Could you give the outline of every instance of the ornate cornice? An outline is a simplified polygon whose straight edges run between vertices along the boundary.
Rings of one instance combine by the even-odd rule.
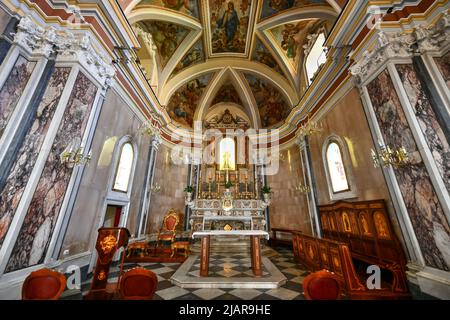
[[[13,42],[19,46],[29,54],[36,55],[41,55],[48,58],[52,53],[57,53],[57,60],[64,61],[77,62],[84,66],[89,73],[100,83],[104,89],[112,85],[112,80],[115,74],[115,70],[110,62],[107,61],[100,55],[94,49],[90,35],[85,32],[76,35],[68,30],[57,31],[55,27],[51,26],[44,29],[31,20],[30,16],[23,16],[17,27],[17,32],[13,34],[14,38]]]
[[[353,65],[350,69],[351,74],[355,77],[356,84],[360,85],[365,82],[368,78],[390,59],[394,59],[410,58],[414,52],[413,46],[415,43],[415,39],[412,34],[396,33],[387,33],[379,31],[376,46],[372,51],[365,51],[362,56],[360,61]]]
[[[350,73],[354,76],[356,84],[360,86],[376,72],[383,64],[392,59],[405,59],[410,58],[417,54],[422,54],[432,52],[439,52],[450,44],[450,21],[449,12],[445,11],[438,22],[434,25],[430,27],[419,26],[415,27],[411,33],[399,32],[385,32],[380,30],[377,35],[377,39],[375,47],[372,51],[365,51],[360,58],[354,65],[350,67]]]
[[[423,53],[436,52],[441,52],[442,49],[448,47],[450,44],[450,15],[449,11],[445,11],[439,21],[434,25],[432,27],[426,28],[422,26],[415,28],[414,33],[416,39],[417,45],[417,52]]]
[[[113,82],[113,78],[115,74],[115,70],[110,63],[106,62],[94,49],[90,35],[88,33],[82,34],[74,34],[69,31],[65,31],[57,36],[55,43],[59,61],[72,61],[77,62],[84,66],[95,79],[105,88],[111,86]]]
[[[17,32],[12,34],[14,37],[13,42],[19,46],[29,54],[38,55],[42,55],[48,58],[53,51],[53,47],[56,40],[56,30],[53,26],[46,29],[42,28],[36,24],[27,16],[22,18],[17,26]]]

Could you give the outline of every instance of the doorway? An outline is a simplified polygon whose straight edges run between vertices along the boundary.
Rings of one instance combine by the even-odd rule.
[[[123,210],[123,206],[111,205],[107,205],[103,227],[119,227],[121,221]]]

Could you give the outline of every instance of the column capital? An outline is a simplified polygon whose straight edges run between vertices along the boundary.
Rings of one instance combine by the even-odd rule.
[[[364,51],[362,55],[358,57],[353,57],[355,64],[350,67],[350,72],[354,77],[355,84],[358,86],[364,85],[366,81],[386,63],[391,60],[400,60],[411,59],[414,55],[432,52],[441,52],[450,46],[450,19],[449,12],[447,9],[441,16],[437,23],[431,26],[426,27],[423,25],[416,26],[411,32],[400,31],[400,32],[386,32],[382,30],[378,30],[376,41],[373,49]]]
[[[12,34],[14,36],[13,43],[18,45],[29,54],[42,55],[48,58],[53,51],[53,46],[56,40],[56,30],[53,26],[46,29],[42,28],[38,24],[31,20],[30,16],[25,16],[20,19],[19,25],[18,23],[17,28],[17,32]]]

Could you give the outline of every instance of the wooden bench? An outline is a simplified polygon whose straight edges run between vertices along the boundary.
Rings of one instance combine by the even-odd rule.
[[[282,228],[271,228],[272,235],[269,241],[271,246],[276,246],[280,244],[288,245],[291,246],[292,244],[292,234],[294,230]],[[281,232],[281,234],[286,234],[287,232],[290,236],[289,239],[282,239],[278,238],[278,236]]]
[[[406,285],[407,284],[396,278],[400,276],[397,272],[394,276],[395,279],[391,285],[385,286],[380,289],[370,290],[366,284],[366,280],[358,274],[355,268],[350,250],[347,244],[327,239],[321,239],[305,235],[297,231],[293,231],[293,247],[295,259],[308,268],[313,271],[325,269],[335,273],[344,289],[345,293],[352,299],[403,299],[410,298]]]
[[[394,233],[392,225],[386,209],[384,200],[353,202],[339,201],[333,204],[319,206],[319,214],[323,239],[324,240],[347,246],[343,250],[348,252],[350,256],[353,270],[360,275],[365,272],[368,266],[373,265],[379,266],[382,271],[382,279],[384,283],[388,283],[392,294],[397,294],[402,297],[408,295],[408,287],[405,273],[406,267],[406,259],[399,241]]]

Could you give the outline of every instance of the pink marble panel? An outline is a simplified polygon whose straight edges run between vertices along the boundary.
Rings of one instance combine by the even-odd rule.
[[[16,106],[34,69],[36,62],[31,62],[22,56],[19,56],[16,61],[12,69],[3,86],[0,90],[0,137],[1,137]]]
[[[11,169],[7,178],[6,183],[0,191],[0,248],[2,244],[10,223],[13,217],[29,179],[50,124],[59,101],[67,79],[70,72],[70,68],[57,68],[50,79],[48,86],[34,116],[34,121],[26,134],[22,144],[17,154],[15,163]]]
[[[435,191],[414,139],[388,71],[386,69],[375,79],[367,87],[372,103],[385,143],[394,148],[404,146],[411,155],[411,163],[405,167],[393,168],[416,236],[426,263],[429,266],[444,270],[450,270],[450,257],[448,253],[448,240],[450,236],[450,228]]]
[[[96,95],[97,88],[81,71],[77,77],[67,106],[39,181],[8,263],[6,272],[9,272],[42,263],[53,232],[55,223],[62,205],[73,170],[66,167],[60,160],[60,154],[76,137],[82,140]]]

